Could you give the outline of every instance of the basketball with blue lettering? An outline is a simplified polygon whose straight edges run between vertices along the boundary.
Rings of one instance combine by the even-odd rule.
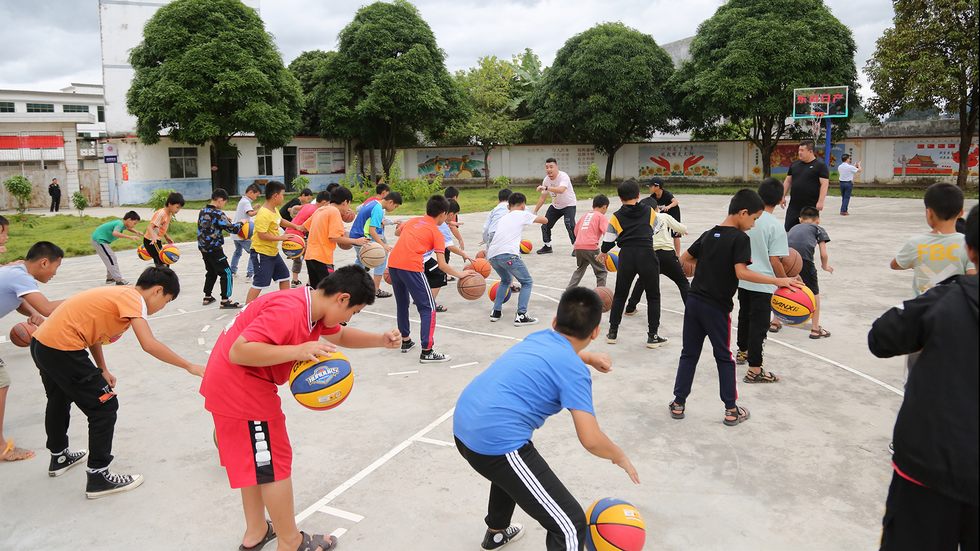
[[[174,244],[167,244],[162,247],[159,253],[160,259],[164,264],[169,265],[175,264],[180,259],[180,251]]]
[[[290,234],[285,241],[283,241],[281,245],[283,252],[287,258],[292,259],[298,258],[304,253],[306,244],[304,239],[301,236]]]
[[[631,504],[625,501],[613,498],[602,498],[593,503],[589,508],[586,514],[589,526],[589,537],[586,542],[586,548],[590,551],[640,551],[645,543],[645,524],[638,510]]]
[[[791,325],[796,325],[804,323],[810,319],[815,309],[815,298],[811,290],[804,285],[797,289],[786,287],[780,287],[774,293],[771,299],[771,308],[775,316],[784,323]]]
[[[349,360],[342,352],[335,352],[328,355],[318,357],[316,361],[296,362],[291,371],[289,379],[289,388],[295,399],[304,407],[315,410],[327,410],[338,406],[349,396],[352,389],[354,377]]]
[[[254,231],[254,224],[251,220],[246,220],[241,223],[241,227],[238,233],[238,236],[243,239],[248,240],[252,239]]]

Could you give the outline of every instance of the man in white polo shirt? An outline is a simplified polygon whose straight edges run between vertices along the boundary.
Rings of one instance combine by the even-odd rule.
[[[853,189],[853,180],[856,174],[862,171],[859,160],[855,166],[851,164],[851,154],[843,154],[842,161],[838,167],[839,177],[839,182],[842,200],[840,211],[841,215],[848,216],[848,211],[849,203]]]
[[[564,172],[559,170],[556,158],[548,158],[545,162],[546,177],[537,189],[541,195],[533,211],[536,215],[550,194],[552,202],[545,214],[547,221],[542,227],[543,246],[538,250],[536,254],[548,254],[553,252],[551,245],[551,229],[559,219],[564,218],[564,224],[569,236],[570,242],[574,245],[575,238],[574,233],[576,209],[576,197],[569,176]]]

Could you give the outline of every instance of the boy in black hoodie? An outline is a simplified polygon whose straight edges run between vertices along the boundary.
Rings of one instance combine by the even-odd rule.
[[[904,398],[894,429],[893,474],[886,503],[880,550],[949,550],[978,548],[978,438],[979,396],[978,387],[978,275],[954,275],[918,297],[885,312],[873,325],[868,337],[869,348],[876,357],[886,357],[921,352],[907,379]],[[976,265],[978,261],[978,209],[975,205],[967,219],[965,237],[969,259]]]
[[[609,319],[608,343],[613,344],[617,342],[618,330],[634,278],[637,276],[646,293],[648,308],[648,348],[658,348],[669,340],[658,335],[660,315],[659,262],[653,248],[653,227],[657,213],[647,205],[639,203],[639,186],[634,180],[628,180],[618,185],[617,192],[623,204],[621,208],[610,218],[608,228],[601,247],[600,263],[605,263],[607,253],[618,243],[620,249],[618,271],[613,302]]]

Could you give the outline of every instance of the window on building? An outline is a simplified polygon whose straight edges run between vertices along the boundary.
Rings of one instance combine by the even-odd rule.
[[[168,148],[170,165],[170,178],[193,178],[198,176],[197,161],[197,148],[191,147],[184,148],[179,147],[175,148]]]
[[[83,105],[63,104],[63,112],[68,113],[89,113],[89,105]]]
[[[258,167],[258,175],[273,175],[272,149],[261,146],[257,147]]]
[[[98,106],[97,107],[97,121],[100,122],[105,122],[105,111],[104,106],[100,105]]]
[[[15,112],[14,102],[0,102],[0,113],[11,113]]]
[[[36,103],[27,103],[26,105],[28,113],[54,113],[54,104]]]

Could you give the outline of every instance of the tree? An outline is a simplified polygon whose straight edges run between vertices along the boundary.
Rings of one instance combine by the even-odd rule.
[[[127,108],[137,119],[137,135],[144,144],[158,143],[161,131],[166,131],[174,141],[196,145],[212,144],[212,163],[220,154],[235,150],[229,140],[238,133],[252,133],[264,147],[275,149],[283,147],[292,139],[299,128],[302,109],[302,92],[296,78],[285,68],[281,57],[257,12],[236,0],[176,0],[157,11],[144,27],[143,41],[131,51],[130,62],[136,72],[127,95]]]
[[[605,183],[610,184],[615,153],[626,142],[645,138],[654,132],[669,130],[672,112],[666,87],[673,69],[670,57],[650,36],[619,23],[604,23],[570,38],[558,52],[553,66],[546,71],[532,98],[535,138],[562,142],[575,141],[593,144],[597,151],[607,156]]]
[[[977,43],[980,27],[977,2],[962,0],[895,0],[894,27],[886,30],[876,43],[876,49],[865,69],[876,97],[872,98],[868,107],[870,113],[879,117],[912,109],[926,110],[937,107],[946,112],[958,114],[960,139],[958,152],[959,168],[957,183],[961,188],[966,185],[969,168],[968,162],[972,139],[977,129],[980,106],[978,59],[980,52]]]
[[[319,112],[317,108],[317,102],[314,96],[317,82],[317,73],[330,63],[331,57],[336,56],[336,52],[325,52],[321,50],[312,50],[303,52],[289,64],[288,69],[298,81],[303,92],[304,108],[301,118],[300,134],[305,135],[318,135],[320,128]]]
[[[731,126],[733,121],[747,121],[749,130],[744,136],[762,152],[763,172],[766,177],[771,174],[771,154],[780,139],[793,128],[785,122],[792,113],[794,88],[817,86],[848,85],[851,108],[858,103],[856,82],[857,72],[854,63],[855,45],[850,29],[837,20],[821,0],[730,0],[700,25],[690,47],[690,58],[675,73],[671,84],[680,118],[680,128],[709,133],[713,127]],[[846,119],[836,119],[834,126],[840,137],[846,130]]]
[[[492,56],[479,58],[478,66],[465,71],[458,72],[455,77],[458,86],[463,90],[469,112],[469,118],[449,128],[448,134],[451,139],[480,147],[485,156],[485,167],[484,174],[485,184],[489,187],[490,177],[490,153],[496,146],[516,143],[520,140],[527,122],[516,119],[513,107],[516,91],[516,79],[515,66],[511,63]]]
[[[338,52],[317,73],[318,84],[314,94],[319,113],[321,135],[357,139],[380,149],[383,168],[388,174],[394,161],[396,146],[417,141],[420,134],[431,136],[441,135],[454,122],[464,117],[463,96],[445,67],[445,57],[430,28],[413,5],[404,0],[396,0],[392,3],[375,2],[359,9],[354,18],[339,34]]]
[[[28,207],[33,196],[33,186],[29,179],[21,175],[14,175],[4,181],[4,185],[7,191],[14,197],[17,204],[16,208],[20,220],[24,221],[24,214]]]

